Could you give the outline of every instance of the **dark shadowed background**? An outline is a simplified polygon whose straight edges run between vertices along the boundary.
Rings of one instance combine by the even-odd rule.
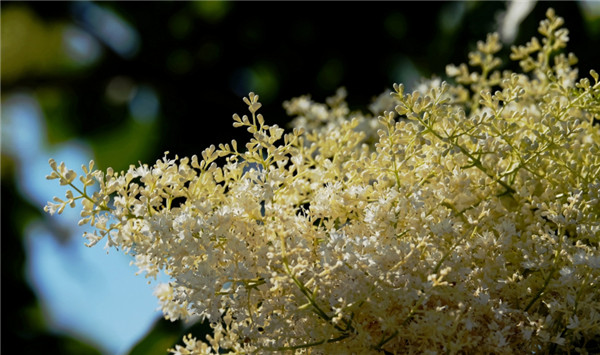
[[[260,95],[266,121],[284,126],[289,122],[281,103],[304,93],[321,102],[342,86],[347,89],[350,108],[365,111],[372,99],[401,81],[411,88],[420,77],[445,77],[445,65],[466,62],[467,53],[491,31],[501,31],[506,59],[511,43],[522,44],[534,36],[548,6],[564,18],[572,40],[567,49],[578,56],[581,76],[600,67],[600,2],[534,2],[509,6],[510,2],[25,2],[1,2],[2,166],[2,350],[16,347],[23,354],[165,354],[188,330],[200,335],[207,329],[203,326],[162,321],[148,281],[128,265],[130,259],[113,250],[107,255],[101,244],[91,249],[83,248],[82,229],[76,227],[77,213],[52,218],[42,212],[43,205],[54,196],[65,194],[56,182],[46,182],[48,157],[64,160],[75,170],[93,158],[100,168],[126,169],[130,164],[151,163],[168,151],[181,157],[199,153],[209,145],[247,139],[246,131],[232,128],[232,113],[246,114],[242,97],[252,91]],[[514,63],[505,63],[505,68],[518,68]]]

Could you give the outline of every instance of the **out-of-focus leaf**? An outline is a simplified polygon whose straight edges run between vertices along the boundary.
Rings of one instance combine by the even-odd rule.
[[[64,24],[58,23],[46,24],[34,14],[28,7],[15,5],[2,9],[1,20],[2,25],[1,42],[1,53],[2,58],[1,75],[3,83],[11,82],[23,76],[55,73],[67,67],[67,60],[62,45]]]
[[[173,322],[160,318],[155,324],[151,331],[133,347],[129,353],[129,355],[164,355],[168,353],[168,349],[173,347],[176,342],[180,339],[181,329],[181,322]]]
[[[59,87],[44,86],[37,88],[35,92],[38,102],[46,120],[47,137],[50,144],[56,144],[64,142],[74,137],[77,133],[72,123],[72,113],[74,105],[74,93]]]
[[[90,141],[96,162],[100,168],[113,167],[116,171],[125,170],[132,164],[137,162],[148,163],[158,159],[163,152],[156,152],[156,144],[160,138],[157,124],[154,122],[139,122],[129,118],[122,126],[118,127],[112,132],[104,132],[100,135],[93,137]]]
[[[152,330],[130,350],[129,355],[163,355],[168,353],[168,349],[174,348],[176,344],[183,345],[182,339],[184,335],[190,334],[197,339],[201,341],[206,341],[206,334],[213,334],[208,322],[198,322],[189,327],[184,327],[180,321],[173,322],[160,318],[155,324]]]

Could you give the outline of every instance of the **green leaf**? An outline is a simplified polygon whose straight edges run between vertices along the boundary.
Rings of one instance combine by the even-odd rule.
[[[130,351],[128,355],[163,355],[168,354],[168,349],[173,347],[181,338],[182,327],[180,322],[174,322],[161,318],[144,338],[139,341]]]

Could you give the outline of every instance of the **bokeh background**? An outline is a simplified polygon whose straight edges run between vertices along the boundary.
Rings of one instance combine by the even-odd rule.
[[[373,98],[401,82],[413,88],[420,77],[445,77],[445,64],[466,62],[467,53],[490,32],[499,31],[505,44],[505,59],[512,43],[522,44],[536,34],[538,24],[550,5],[565,19],[571,40],[568,50],[578,55],[580,72],[584,76],[593,68],[600,71],[600,2],[475,2],[19,2],[1,1],[1,72],[2,350],[17,349],[20,354],[164,354],[188,332],[203,334],[206,325],[162,321],[151,289],[159,282],[167,282],[166,276],[154,281],[136,275],[129,256],[98,246],[86,249],[75,211],[67,211],[58,219],[42,212],[45,202],[65,193],[55,181],[45,181],[50,156],[76,170],[92,158],[100,168],[126,169],[130,164],[151,163],[168,151],[181,157],[200,153],[207,145],[247,139],[246,131],[232,129],[232,113],[246,113],[241,98],[253,90],[260,95],[266,121],[284,126],[289,122],[281,103],[306,93],[319,102],[345,86],[351,109],[366,111]],[[505,68],[516,69],[515,63],[505,63]]]

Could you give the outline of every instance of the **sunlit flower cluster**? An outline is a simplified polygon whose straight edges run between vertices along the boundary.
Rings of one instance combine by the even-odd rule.
[[[132,166],[124,172],[94,170],[92,162],[80,175],[51,160],[51,178],[71,187],[64,200],[57,198],[45,207],[51,214],[82,201],[81,223],[93,226],[95,231],[85,235],[91,245],[101,240],[134,256],[140,271],[151,277],[164,270],[173,280],[155,291],[167,319],[199,317],[210,321],[214,332],[205,339],[187,337],[171,351],[176,354],[241,353],[390,354],[594,352],[600,350],[600,132],[600,85],[596,71],[588,78],[578,79],[575,56],[560,53],[569,38],[562,19],[549,10],[539,28],[542,38],[512,49],[511,59],[519,61],[524,72],[499,71],[501,60],[494,55],[502,48],[497,34],[490,34],[469,57],[469,65],[447,66],[447,74],[456,84],[435,80],[425,81],[415,92],[405,93],[403,85],[394,85],[394,92],[372,104],[373,115],[349,111],[341,90],[324,105],[302,96],[283,105],[295,118],[291,132],[264,122],[257,94],[244,98],[251,115],[233,116],[234,126],[247,129],[251,137],[243,147],[234,142],[205,149],[199,158],[164,157],[153,165]]]

